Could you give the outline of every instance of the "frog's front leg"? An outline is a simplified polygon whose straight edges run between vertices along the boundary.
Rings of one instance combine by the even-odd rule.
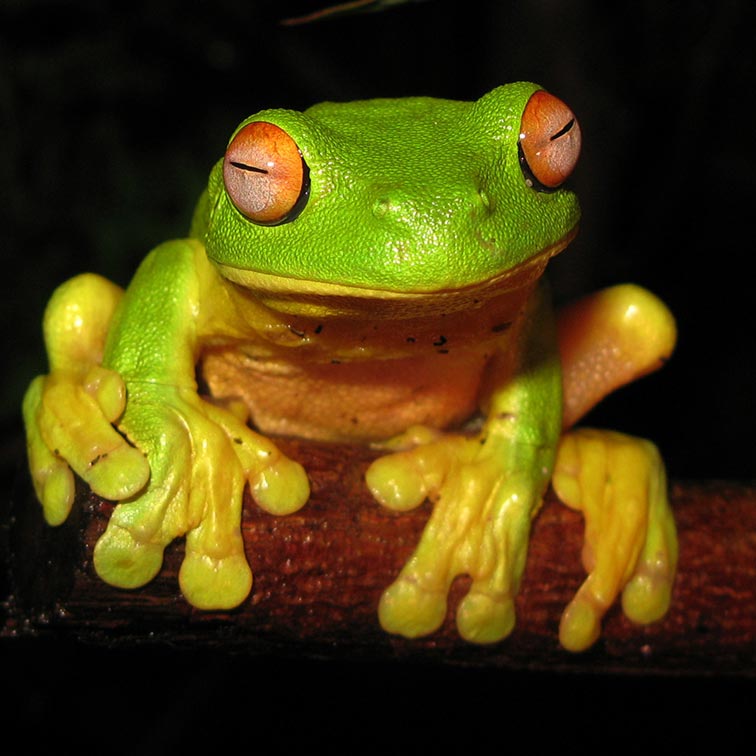
[[[508,635],[515,623],[514,602],[525,565],[531,522],[550,478],[561,422],[561,379],[554,351],[554,337],[547,311],[536,298],[520,337],[524,347],[517,365],[513,367],[505,355],[491,367],[491,388],[484,408],[488,418],[479,434],[472,436],[442,434],[410,449],[379,458],[368,471],[367,482],[374,496],[384,505],[397,509],[408,509],[429,498],[435,506],[416,550],[395,581],[384,593],[379,608],[380,621],[386,630],[413,638],[437,630],[445,617],[449,587],[456,576],[466,574],[472,578],[471,587],[457,609],[457,626],[463,638],[480,643],[494,642]],[[423,435],[409,431],[414,441]]]
[[[119,587],[136,587],[149,581],[161,567],[164,547],[177,536],[186,535],[186,552],[180,575],[181,588],[190,603],[205,609],[233,607],[245,598],[251,586],[251,573],[245,558],[240,529],[240,515],[244,485],[249,483],[253,496],[264,509],[280,514],[302,507],[310,492],[304,469],[281,454],[271,442],[253,431],[228,410],[202,399],[196,391],[195,363],[206,333],[217,339],[219,328],[230,328],[236,310],[228,304],[224,282],[206,258],[204,248],[195,241],[170,242],[153,251],[140,266],[114,318],[102,363],[124,377],[128,396],[124,413],[117,428],[148,458],[150,481],[137,495],[116,505],[106,530],[95,547],[94,563],[100,577]]]

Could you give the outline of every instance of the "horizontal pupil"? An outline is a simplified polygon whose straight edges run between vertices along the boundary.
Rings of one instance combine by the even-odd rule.
[[[269,172],[264,169],[255,166],[251,166],[247,164],[239,162],[234,161],[230,161],[231,165],[239,169],[251,172],[266,174]]]
[[[553,141],[564,135],[570,131],[574,125],[575,119],[573,118],[559,131],[550,137],[550,141]]]

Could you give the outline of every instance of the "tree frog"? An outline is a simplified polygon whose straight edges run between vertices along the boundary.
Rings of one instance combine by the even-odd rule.
[[[625,614],[637,622],[655,621],[668,609],[677,555],[676,531],[667,498],[664,465],[654,444],[616,433],[573,428],[576,421],[607,392],[661,365],[675,346],[675,322],[664,304],[639,286],[619,285],[589,297],[553,316],[542,274],[549,260],[573,240],[580,220],[578,200],[565,185],[580,154],[581,128],[568,105],[535,84],[522,82],[498,87],[472,103],[422,97],[319,104],[303,112],[271,108],[246,119],[234,132],[198,203],[188,238],[169,241],[150,252],[125,290],[95,274],[83,274],[64,283],[54,292],[43,319],[50,373],[32,381],[23,403],[33,484],[50,525],[64,521],[73,503],[75,472],[99,495],[118,503],[92,557],[100,578],[123,589],[143,586],[159,572],[167,543],[186,537],[179,584],[188,603],[205,610],[228,610],[247,599],[253,582],[239,529],[245,485],[259,506],[276,516],[291,513],[308,502],[308,477],[300,465],[280,452],[272,438],[279,435],[376,445],[385,451],[367,471],[366,484],[380,505],[405,511],[430,499],[434,509],[413,555],[382,596],[376,612],[385,631],[411,638],[433,633],[445,619],[449,587],[458,575],[470,576],[470,588],[456,610],[457,631],[470,642],[491,643],[507,637],[515,623],[514,601],[525,564],[530,528],[550,481],[562,502],[584,513],[586,580],[562,615],[559,638],[566,649],[585,650],[599,637],[603,615],[621,592]]]

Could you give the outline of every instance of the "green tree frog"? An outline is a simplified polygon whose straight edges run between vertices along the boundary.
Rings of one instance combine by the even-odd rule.
[[[434,632],[446,617],[448,589],[458,575],[470,576],[470,588],[456,610],[457,631],[470,642],[491,643],[506,637],[515,625],[514,602],[525,563],[530,527],[550,481],[562,502],[584,513],[586,579],[560,620],[560,640],[567,649],[584,650],[598,638],[604,613],[621,593],[624,612],[636,622],[653,622],[667,611],[676,564],[676,529],[667,499],[664,465],[654,444],[615,433],[572,429],[576,421],[607,392],[661,365],[675,346],[675,322],[666,307],[647,290],[620,284],[553,315],[541,277],[548,261],[574,238],[580,217],[576,196],[564,186],[578,159],[582,132],[570,108],[537,85],[520,82],[499,87],[472,103],[418,97],[321,104],[302,112],[267,109],[245,120],[235,131],[196,209],[189,238],[166,242],[149,253],[125,291],[94,273],[77,276],[56,289],[43,318],[50,373],[33,380],[23,401],[30,468],[48,523],[65,521],[74,500],[74,472],[98,494],[118,503],[92,554],[98,576],[114,586],[136,589],[158,574],[167,543],[186,537],[179,587],[190,604],[205,610],[226,610],[246,600],[253,582],[239,530],[243,493],[247,484],[257,504],[274,515],[290,514],[308,502],[308,477],[300,465],[282,454],[270,438],[279,435],[381,446],[385,451],[367,471],[366,484],[380,505],[404,511],[431,500],[434,510],[413,555],[382,596],[377,612],[385,631],[413,638]]]

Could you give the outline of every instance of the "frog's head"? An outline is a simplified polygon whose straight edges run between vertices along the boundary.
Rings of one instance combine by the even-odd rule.
[[[204,237],[209,257],[229,280],[260,292],[292,298],[344,295],[380,299],[414,299],[461,291],[479,293],[505,287],[508,280],[539,277],[548,258],[565,247],[576,232],[580,211],[575,194],[561,187],[574,168],[580,149],[580,130],[574,116],[564,103],[531,83],[518,83],[499,87],[473,103],[420,98],[320,104],[302,113],[285,110],[266,110],[245,120],[233,135],[224,158],[213,169],[201,215],[195,222],[195,231]]]

